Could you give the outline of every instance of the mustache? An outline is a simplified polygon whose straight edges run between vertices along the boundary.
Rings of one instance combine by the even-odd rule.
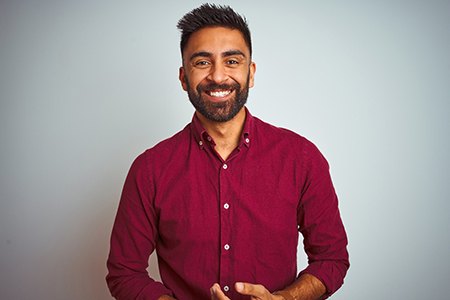
[[[221,90],[237,90],[239,91],[241,87],[239,83],[229,84],[223,84],[209,83],[204,85],[200,85],[197,87],[197,91],[200,93],[202,91]]]

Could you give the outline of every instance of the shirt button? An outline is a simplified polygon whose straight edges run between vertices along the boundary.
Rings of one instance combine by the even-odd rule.
[[[229,204],[227,203],[225,203],[224,206],[225,209],[229,209]]]
[[[207,138],[208,141],[211,141],[212,139],[209,135]]]
[[[223,289],[225,292],[228,292],[230,288],[228,287],[230,286],[224,286]]]
[[[203,144],[203,142],[201,141],[199,141],[199,145],[202,146]]]
[[[228,168],[227,164],[223,164],[223,169],[227,170],[226,169]]]
[[[245,142],[248,143],[250,142],[250,139],[249,138],[245,138]]]
[[[225,250],[229,250],[230,248],[231,247],[227,244],[225,244],[224,247]]]

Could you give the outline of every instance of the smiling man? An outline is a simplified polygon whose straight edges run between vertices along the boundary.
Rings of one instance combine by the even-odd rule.
[[[181,40],[182,66],[179,71],[179,79],[196,111],[190,124],[177,134],[141,154],[134,162],[126,179],[111,238],[107,282],[113,296],[119,299],[211,299],[215,300],[238,299],[325,299],[335,292],[342,284],[348,268],[347,239],[338,208],[338,202],[329,174],[327,162],[313,144],[296,133],[270,125],[251,115],[245,106],[249,90],[253,86],[256,66],[252,59],[252,50],[250,34],[246,21],[229,7],[205,4],[185,15],[177,24],[182,33]],[[305,251],[308,256],[308,267],[297,273],[296,254],[299,231],[303,237]],[[162,283],[150,278],[146,270],[150,254],[156,250]]]
[[[200,118],[222,123],[229,121],[240,112],[244,112],[242,109],[247,100],[249,88],[253,86],[253,78],[255,70],[255,65],[251,60],[249,50],[242,35],[239,30],[220,27],[209,27],[193,32],[183,52],[183,65],[180,69],[180,79],[183,89],[187,91],[191,102],[199,113]]]

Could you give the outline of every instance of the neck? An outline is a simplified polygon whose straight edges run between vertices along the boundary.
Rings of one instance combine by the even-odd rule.
[[[244,106],[234,118],[228,121],[224,122],[216,122],[205,118],[204,116],[197,112],[196,113],[200,121],[205,129],[208,133],[214,140],[216,144],[215,150],[219,153],[223,160],[226,160],[233,150],[238,146],[243,128],[246,116],[246,112]]]

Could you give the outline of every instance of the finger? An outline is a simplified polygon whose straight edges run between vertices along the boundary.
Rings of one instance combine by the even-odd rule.
[[[236,291],[244,295],[247,295],[259,298],[263,298],[269,294],[268,290],[262,285],[258,284],[253,284],[241,282],[236,282],[235,287]]]
[[[210,289],[210,296],[211,300],[215,300],[216,299],[215,295],[215,291],[214,289],[215,283]]]
[[[211,299],[214,300],[230,300],[223,292],[221,289],[219,284],[215,283],[211,288],[210,290],[211,294]]]
[[[220,286],[216,283],[210,288],[211,299],[213,300],[217,300],[216,291],[216,290],[220,290]]]

